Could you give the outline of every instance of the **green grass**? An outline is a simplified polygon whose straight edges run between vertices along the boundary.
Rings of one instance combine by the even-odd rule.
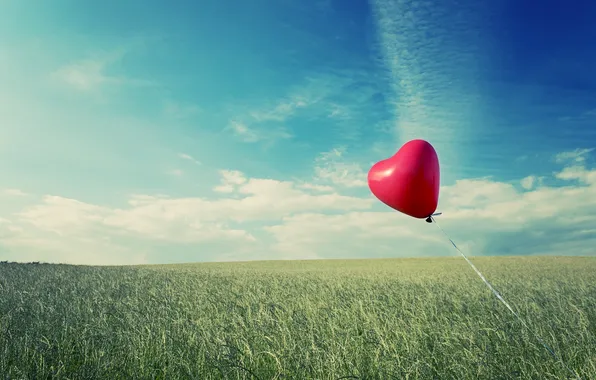
[[[194,379],[357,379],[564,379],[570,375],[492,294],[462,258],[329,261],[268,262],[128,267],[91,267],[56,265],[0,264],[0,374],[11,379]],[[596,258],[503,257],[471,259],[526,321],[583,379],[596,379]]]

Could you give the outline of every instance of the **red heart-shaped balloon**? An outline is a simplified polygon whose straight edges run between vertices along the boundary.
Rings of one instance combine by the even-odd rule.
[[[403,213],[416,218],[427,218],[435,212],[438,204],[440,181],[440,171],[437,153],[431,144],[424,140],[417,139],[408,142],[401,147],[396,154],[389,158],[378,162],[372,166],[368,174],[368,184],[371,191],[381,202]]]

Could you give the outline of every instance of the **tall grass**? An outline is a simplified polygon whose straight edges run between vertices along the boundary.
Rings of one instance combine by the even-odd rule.
[[[564,379],[570,375],[490,292],[462,258],[418,259],[236,263],[130,267],[92,267],[53,265],[0,264],[0,374],[11,379],[85,378],[133,379],[413,379]],[[473,258],[479,268],[513,305],[528,324],[584,379],[596,379],[596,258],[543,257],[521,258]]]

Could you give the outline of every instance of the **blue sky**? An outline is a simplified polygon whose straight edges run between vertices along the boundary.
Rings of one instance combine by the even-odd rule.
[[[30,2],[4,0],[0,19],[0,258],[93,264],[117,264],[231,260],[420,256],[455,254],[435,227],[391,211],[375,200],[366,186],[366,172],[374,162],[392,155],[403,143],[414,138],[425,138],[437,148],[442,168],[441,224],[469,254],[593,254],[596,186],[595,156],[596,138],[596,52],[590,45],[596,38],[596,5],[585,0],[570,7],[551,1],[538,8],[512,1],[495,2],[355,1],[322,0],[306,2],[292,0],[240,2],[226,0],[194,2],[117,1],[87,2],[59,0]]]

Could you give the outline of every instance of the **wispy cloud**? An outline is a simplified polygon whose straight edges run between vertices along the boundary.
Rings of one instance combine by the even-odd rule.
[[[596,120],[596,108],[592,109],[590,109],[577,113],[579,114],[567,116],[563,116],[559,118],[559,121],[566,122],[572,122],[570,123],[579,122],[583,122],[592,121]]]
[[[118,84],[122,82],[122,78],[113,77],[106,75],[105,72],[106,62],[89,60],[74,63],[62,68],[55,72],[55,76],[73,87],[83,90],[88,90],[107,83]]]
[[[296,113],[300,109],[308,106],[307,99],[298,97],[286,99],[281,101],[276,105],[270,109],[258,110],[254,110],[250,112],[250,116],[257,122],[270,121],[276,121],[283,122]]]
[[[375,70],[355,68],[338,69],[308,77],[302,87],[295,89],[296,93],[309,100],[304,111],[308,116],[322,121],[332,129],[335,140],[349,143],[366,141],[373,135],[384,134],[388,132],[381,126],[391,117],[385,97],[387,88],[386,79]]]
[[[266,142],[270,143],[277,140],[290,139],[294,137],[285,126],[285,122],[289,119],[295,116],[298,111],[308,106],[311,100],[297,94],[293,94],[274,103],[264,101],[265,105],[255,106],[251,109],[247,106],[232,112],[237,114],[228,124],[226,128],[242,141],[247,143]]]
[[[367,174],[359,164],[355,163],[346,162],[343,157],[346,147],[339,147],[327,152],[322,153],[316,158],[314,167],[316,179],[323,182],[327,182],[337,186],[348,187],[363,187],[367,186],[366,178]]]
[[[19,189],[11,188],[8,188],[0,190],[0,194],[7,196],[23,197],[28,195],[27,193]]]
[[[181,177],[184,173],[184,171],[180,169],[171,169],[173,170],[169,170],[168,173],[169,174],[176,177]]]
[[[249,143],[253,143],[260,140],[260,136],[253,130],[243,123],[238,121],[232,120],[229,124],[228,128],[233,132],[235,136],[239,137],[243,141]]]
[[[350,110],[347,106],[338,104],[331,103],[329,106],[329,112],[328,117],[336,119],[345,120],[347,120],[351,118]]]
[[[179,158],[192,162],[197,165],[202,165],[202,163],[190,155],[185,153],[179,153],[178,156]]]
[[[380,131],[378,127],[379,120],[386,119],[386,106],[382,96],[383,88],[382,80],[373,70],[347,69],[343,70],[332,70],[322,73],[313,73],[298,84],[288,89],[287,95],[275,100],[267,99],[246,105],[232,107],[229,111],[234,115],[227,128],[245,142],[269,141],[294,138],[298,133],[317,133],[309,128],[299,131],[292,131],[286,126],[291,122],[302,121],[311,124],[313,120],[320,120],[320,126],[326,133],[333,132],[335,138],[342,140],[361,141],[367,133]]]
[[[283,139],[290,139],[294,136],[286,130],[288,129],[283,126],[265,128],[251,127],[241,121],[232,120],[228,125],[227,129],[232,131],[234,135],[244,142],[248,143],[265,142],[272,142]]]
[[[588,149],[576,149],[572,151],[559,153],[555,157],[555,162],[560,163],[566,163],[570,162],[581,163],[585,162],[586,158],[587,158],[588,154],[595,150],[593,147]]]
[[[164,107],[164,113],[169,117],[176,119],[184,119],[198,114],[201,112],[201,108],[197,105],[180,103],[171,101],[166,101]]]
[[[69,63],[53,72],[52,77],[78,90],[85,91],[91,91],[109,85],[120,85],[151,86],[155,84],[151,81],[112,74],[109,71],[110,67],[122,59],[127,52],[122,49],[111,52],[95,55],[92,57]]]

